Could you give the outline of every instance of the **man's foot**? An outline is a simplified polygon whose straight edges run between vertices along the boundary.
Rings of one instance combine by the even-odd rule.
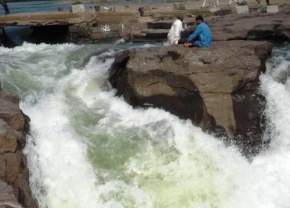
[[[188,48],[191,47],[192,47],[192,43],[186,42],[185,44],[184,42],[184,47]]]

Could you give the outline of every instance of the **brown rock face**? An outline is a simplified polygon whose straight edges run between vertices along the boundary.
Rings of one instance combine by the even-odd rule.
[[[29,174],[26,163],[26,159],[22,152],[25,144],[25,138],[28,128],[28,118],[23,114],[19,108],[19,101],[18,97],[5,93],[0,90],[0,207],[15,207],[36,208],[38,203],[33,199],[29,185]]]
[[[258,77],[261,72],[265,70],[265,62],[271,51],[272,47],[271,43],[250,41],[223,41],[214,43],[212,48],[206,49],[175,47],[168,47],[133,50],[119,54],[112,68],[110,79],[113,87],[117,88],[119,95],[123,95],[128,102],[134,106],[152,106],[162,108],[178,116],[183,119],[189,119],[196,125],[200,126],[205,130],[221,135],[226,135],[234,139],[242,148],[245,153],[252,153],[257,151],[262,144],[261,140],[263,129],[263,123],[262,112],[264,108],[264,100],[258,91]]]

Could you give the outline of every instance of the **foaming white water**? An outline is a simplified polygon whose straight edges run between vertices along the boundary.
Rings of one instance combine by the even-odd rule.
[[[257,170],[257,177],[263,178],[256,185],[261,194],[261,199],[265,202],[265,207],[288,207],[290,203],[290,198],[288,197],[290,190],[290,177],[289,179],[290,169],[289,165],[290,159],[290,150],[289,146],[290,142],[290,136],[288,126],[290,123],[290,110],[289,106],[290,98],[289,77],[290,73],[290,64],[289,60],[290,56],[289,50],[289,46],[285,46],[287,47],[275,49],[273,52],[273,58],[268,62],[267,73],[261,76],[261,85],[262,93],[265,95],[267,103],[265,115],[266,114],[268,123],[267,136],[271,138],[271,143],[269,149],[255,158],[252,165],[254,170]]]
[[[40,187],[36,187],[36,193],[40,200],[42,207],[73,207],[96,207],[94,186],[95,180],[93,168],[88,163],[86,156],[86,147],[82,142],[78,140],[77,136],[70,128],[67,120],[63,112],[64,110],[61,105],[62,101],[61,95],[54,95],[45,97],[36,105],[32,109],[24,107],[24,110],[31,116],[31,129],[34,144],[29,144],[26,149],[28,156],[33,167],[32,182],[37,183],[41,182]],[[41,189],[46,192],[44,197],[42,193],[37,193]]]
[[[261,78],[263,92],[267,99],[267,113],[272,141],[271,147],[249,162],[234,147],[225,147],[223,143],[195,127],[188,121],[181,120],[170,114],[159,109],[134,109],[116,96],[107,81],[108,72],[112,59],[102,55],[91,58],[88,64],[80,65],[94,49],[87,46],[63,45],[26,45],[13,49],[0,48],[0,64],[3,69],[0,73],[4,88],[17,92],[22,98],[22,108],[31,119],[31,134],[26,150],[32,172],[31,179],[33,191],[39,201],[42,208],[94,208],[98,207],[127,208],[229,208],[236,207],[241,208],[256,207],[271,208],[288,207],[290,203],[290,169],[287,164],[289,163],[287,122],[290,117],[288,112],[287,105],[290,96],[284,74],[289,68],[283,57],[279,59],[279,67],[269,62],[269,69],[274,68]]]
[[[289,207],[290,199],[288,196],[290,191],[290,177],[289,179],[290,169],[289,165],[290,160],[289,141],[290,137],[288,127],[290,116],[289,106],[290,96],[290,88],[287,86],[290,69],[289,61],[290,55],[288,51],[289,47],[284,48],[278,48],[273,51],[273,57],[269,61],[267,67],[267,72],[261,76],[261,90],[267,101],[265,114],[268,122],[265,138],[270,138],[271,142],[269,148],[254,158],[249,167],[247,178],[252,178],[249,183],[242,183],[238,186],[244,191],[239,195],[243,195],[245,191],[251,197],[242,201],[240,196],[234,199],[239,203],[242,202],[238,207],[257,207],[276,208]]]
[[[18,93],[23,96],[22,109],[31,117],[31,138],[26,148],[27,153],[32,172],[32,187],[42,207],[96,207],[97,203],[95,199],[95,182],[94,171],[88,162],[86,155],[86,146],[78,137],[70,127],[68,119],[66,118],[63,93],[63,86],[66,76],[76,69],[70,68],[72,63],[66,63],[68,57],[71,57],[71,52],[75,53],[81,50],[81,47],[70,45],[61,45],[57,46],[41,45],[37,46],[29,44],[13,49],[14,50],[1,48],[1,52],[8,57],[12,55],[15,61],[7,58],[10,63],[2,75],[4,86],[11,87],[9,84],[14,81],[12,87],[16,85]],[[26,90],[34,92],[33,94],[27,94]],[[19,66],[12,69],[8,68],[11,66]],[[4,82],[11,79],[11,82]]]
[[[235,177],[241,178],[249,164],[234,148],[227,148],[220,142],[211,136],[207,135],[187,121],[183,121],[168,113],[157,109],[134,109],[121,99],[114,96],[114,92],[107,86],[107,69],[102,70],[92,61],[81,74],[77,73],[69,78],[67,89],[76,90],[67,94],[68,102],[77,104],[69,106],[69,111],[73,112],[70,119],[77,132],[88,139],[90,150],[90,157],[96,171],[98,196],[98,201],[106,205],[114,207],[224,207],[229,194],[238,183]],[[86,113],[90,114],[88,119]]]

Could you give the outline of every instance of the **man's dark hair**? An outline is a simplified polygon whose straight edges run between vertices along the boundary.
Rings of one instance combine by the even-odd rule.
[[[183,21],[185,19],[181,16],[180,16],[175,17],[181,21]]]
[[[195,20],[198,21],[199,20],[203,22],[204,22],[204,20],[202,16],[201,15],[197,15],[199,16],[196,16]]]

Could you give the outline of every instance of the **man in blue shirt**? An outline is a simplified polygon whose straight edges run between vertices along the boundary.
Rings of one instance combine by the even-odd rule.
[[[209,27],[204,21],[203,17],[201,16],[197,16],[196,18],[196,22],[197,26],[194,32],[190,34],[190,35],[187,40],[188,42],[184,44],[185,47],[189,47],[193,46],[200,47],[210,47],[212,42],[212,35],[211,31]]]

